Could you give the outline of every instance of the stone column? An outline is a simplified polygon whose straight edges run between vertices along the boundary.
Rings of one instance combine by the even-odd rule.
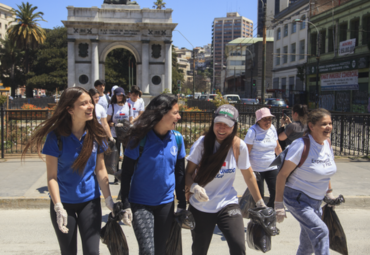
[[[165,41],[165,74],[164,89],[170,90],[169,91],[171,94],[172,90],[172,41]]]
[[[142,40],[142,81],[141,88],[143,93],[148,94],[149,94],[149,58],[149,45],[150,41],[148,40]]]
[[[68,87],[75,87],[76,83],[75,74],[75,39],[68,39]]]
[[[98,40],[96,39],[91,39],[91,46],[92,44],[91,50],[92,54],[91,67],[91,80],[90,78],[91,83],[90,83],[92,88],[94,83],[94,82],[99,79],[99,59],[98,44]]]
[[[137,70],[136,71],[136,85],[140,87],[140,89],[144,89],[142,87],[142,64],[141,62],[137,62],[136,65]]]
[[[101,79],[105,80],[105,62],[99,62],[99,79]]]

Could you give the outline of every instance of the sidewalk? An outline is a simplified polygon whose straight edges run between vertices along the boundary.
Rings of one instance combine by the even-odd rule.
[[[23,163],[18,159],[0,159],[0,209],[11,209],[44,208],[48,208],[50,203],[46,181],[46,164],[40,158],[27,158]],[[370,208],[370,188],[368,184],[370,183],[370,161],[352,161],[348,159],[336,159],[338,170],[332,179],[333,192],[335,196],[342,194],[345,198],[347,202],[337,208]],[[239,197],[243,194],[246,188],[246,185],[240,171],[237,171],[237,174],[234,185]],[[112,196],[114,200],[116,199],[121,185],[110,185]],[[110,175],[110,183],[113,183],[114,177]],[[264,191],[268,193],[267,186]]]

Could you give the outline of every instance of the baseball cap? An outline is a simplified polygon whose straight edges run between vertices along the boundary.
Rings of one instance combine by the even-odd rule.
[[[118,95],[124,95],[125,97],[125,92],[123,88],[119,87],[114,90],[114,94],[117,96]]]
[[[219,123],[221,122],[226,124],[230,127],[233,127],[236,122],[238,122],[238,118],[239,114],[237,109],[233,106],[228,104],[226,104],[217,108],[217,109],[215,112],[216,118],[215,116],[214,123]]]

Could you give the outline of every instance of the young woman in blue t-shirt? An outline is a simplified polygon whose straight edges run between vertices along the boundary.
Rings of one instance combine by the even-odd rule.
[[[94,112],[94,103],[91,97],[85,89],[78,87],[65,89],[62,95],[53,115],[38,127],[23,151],[23,157],[31,146],[36,146],[39,156],[43,145],[43,138],[47,136],[42,152],[46,155],[47,177],[48,189],[51,197],[50,212],[52,223],[56,233],[62,254],[77,254],[77,227],[80,233],[84,254],[99,254],[100,233],[102,217],[99,186],[103,193],[106,205],[112,212],[113,208],[113,201],[110,193],[107,173],[104,162],[104,149],[108,138],[103,128],[99,123]]]
[[[134,123],[134,127],[130,128],[124,160],[122,166],[121,187],[122,207],[126,210],[123,216],[123,222],[128,225],[132,223],[139,246],[139,254],[151,255],[158,254],[165,254],[166,241],[169,236],[174,213],[174,190],[176,190],[176,196],[179,202],[178,211],[186,207],[185,195],[184,166],[185,149],[183,138],[179,133],[177,141],[174,131],[176,124],[180,119],[178,103],[174,95],[159,95],[152,99],[146,109]],[[145,144],[140,142],[145,138]]]

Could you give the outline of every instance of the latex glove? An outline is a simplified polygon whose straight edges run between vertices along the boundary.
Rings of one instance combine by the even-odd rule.
[[[284,220],[284,218],[287,218],[285,209],[284,204],[283,202],[276,202],[275,200],[274,204],[276,215],[276,219],[278,223],[282,223]]]
[[[115,139],[112,137],[109,138],[109,139],[111,142],[116,143],[116,139]]]
[[[116,126],[114,127],[123,127],[123,123],[118,123],[114,125]]]
[[[326,194],[326,198],[334,200],[336,199],[333,194],[333,192],[329,192],[327,193]],[[331,208],[335,209],[335,205],[332,205],[328,204],[328,207],[333,207]]]
[[[68,215],[62,204],[63,203],[57,203],[54,205],[54,209],[56,213],[58,227],[62,233],[63,233],[67,234],[69,230],[66,226],[67,226],[68,220]]]
[[[114,204],[113,200],[111,196],[107,197],[105,200],[105,204],[108,209],[112,212],[112,216],[114,217],[115,216],[113,210]]]
[[[130,208],[126,208],[128,209],[125,209],[125,211],[123,215],[122,221],[123,221],[125,225],[127,225],[131,227],[133,225],[131,224],[133,219],[132,214],[132,212]]]
[[[266,208],[267,207],[266,204],[265,204],[263,199],[261,198],[260,200],[256,202],[256,207],[259,208]]]
[[[194,193],[194,197],[200,202],[204,202],[209,201],[209,199],[204,188],[200,186],[196,183],[194,183],[191,185],[190,192],[193,193]]]

